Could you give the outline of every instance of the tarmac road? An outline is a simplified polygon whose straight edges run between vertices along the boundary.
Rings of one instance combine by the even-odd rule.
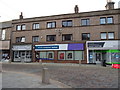
[[[81,66],[74,64],[76,65],[67,64],[69,65],[55,64],[45,64],[44,67],[47,67],[49,69],[50,77],[51,79],[56,80],[65,84],[68,86],[75,88],[118,88],[118,69],[113,69],[109,66],[105,67],[93,65],[81,65]],[[9,71],[14,71],[27,73],[36,75],[41,76],[42,74],[42,66],[38,63],[32,63],[34,64],[30,63],[24,64],[13,63],[11,64],[3,64],[2,68],[4,69],[2,70]]]

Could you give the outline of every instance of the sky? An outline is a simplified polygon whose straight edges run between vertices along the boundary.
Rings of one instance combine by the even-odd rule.
[[[74,13],[74,6],[77,5],[78,5],[79,9],[79,12],[85,12],[101,10],[105,10],[105,6],[107,2],[107,0],[0,0],[0,22],[7,21],[15,19],[19,19],[19,16],[22,11],[23,13],[24,18],[38,17],[42,16],[46,16],[62,14]],[[118,3],[120,0],[111,0],[115,2],[115,8],[118,8]]]

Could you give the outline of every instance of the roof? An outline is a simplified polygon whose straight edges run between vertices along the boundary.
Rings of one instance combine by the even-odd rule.
[[[55,15],[47,16],[35,17],[29,18],[17,19],[13,20],[12,24],[13,23],[14,24],[19,23],[23,22],[21,23],[25,22],[23,23],[29,22],[44,21],[54,20],[63,19],[77,18],[80,17],[78,18],[83,17],[89,17],[98,16],[107,15],[120,14],[120,8],[116,9],[108,10],[92,11],[88,12],[72,13],[66,14]]]
[[[0,28],[7,28],[12,27],[12,21],[7,21],[5,22],[1,22],[0,24]]]

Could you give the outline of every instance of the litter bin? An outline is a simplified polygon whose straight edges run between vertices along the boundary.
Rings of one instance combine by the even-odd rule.
[[[102,60],[101,63],[102,66],[106,67],[106,60]]]

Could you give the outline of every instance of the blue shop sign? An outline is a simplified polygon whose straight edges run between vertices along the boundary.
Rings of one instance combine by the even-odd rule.
[[[38,50],[43,49],[41,50],[46,49],[59,49],[59,45],[55,45],[51,46],[35,46],[35,49],[40,49]]]

